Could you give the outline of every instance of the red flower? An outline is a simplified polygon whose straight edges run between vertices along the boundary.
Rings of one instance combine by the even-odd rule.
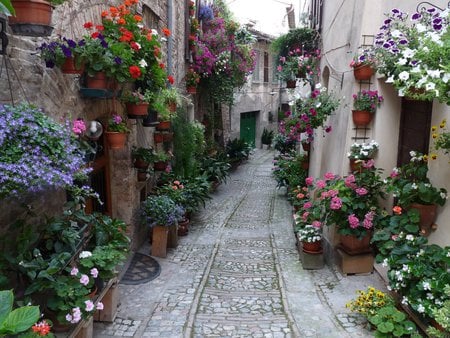
[[[159,48],[155,46],[154,49],[154,55],[155,57],[159,57],[160,55],[160,48]]]
[[[117,23],[120,25],[125,25],[126,23],[125,19],[121,18],[117,20]]]
[[[142,17],[139,15],[134,15],[134,19],[138,22],[141,22],[142,21]]]
[[[171,34],[170,30],[167,28],[163,28],[162,30],[163,34],[167,37],[169,37]]]
[[[131,43],[130,41],[130,46],[132,49],[137,51],[138,50],[141,48],[136,42],[132,41]]]
[[[94,39],[98,38],[98,37],[100,33],[99,32],[95,32],[91,34],[91,37]]]
[[[142,74],[140,68],[137,66],[134,65],[129,67],[129,71],[132,78],[135,79],[139,78],[141,75]]]
[[[106,11],[102,11],[101,16],[103,18],[104,18],[108,16],[108,11],[104,10]]]
[[[84,28],[89,29],[91,29],[93,27],[93,23],[91,22],[87,22],[84,24]]]
[[[45,336],[49,333],[51,329],[50,325],[44,320],[42,321],[37,323],[32,326],[32,331],[40,336]]]
[[[165,67],[164,63],[160,63],[159,66],[161,69],[165,69]]]
[[[169,82],[172,86],[174,84],[174,80],[173,76],[169,75],[167,79],[168,79]]]
[[[102,25],[97,25],[96,28],[98,31],[103,31],[104,30],[104,26]]]
[[[134,39],[133,33],[125,29],[121,30],[123,34],[119,39],[122,42],[128,42]]]
[[[402,214],[402,208],[399,206],[394,206],[393,209],[392,209],[394,213],[398,215]]]

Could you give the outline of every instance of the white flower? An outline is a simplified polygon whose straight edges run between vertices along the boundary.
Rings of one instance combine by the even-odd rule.
[[[409,79],[409,73],[406,71],[402,71],[398,76],[400,80],[401,80],[405,81]]]
[[[444,73],[442,80],[445,84],[446,83],[450,80],[450,73]]]
[[[414,183],[411,185],[411,189],[416,190],[417,190],[418,187],[416,183]]]
[[[447,199],[448,197],[446,193],[442,192],[440,192],[440,197],[443,199]]]
[[[386,83],[393,83],[394,81],[394,76],[390,76],[385,82]]]
[[[424,313],[425,311],[425,309],[423,305],[421,304],[420,303],[417,309],[418,312],[420,313]]]
[[[388,262],[387,258],[385,258],[382,263],[383,268],[384,267],[387,267],[388,266]]]
[[[409,301],[407,297],[404,296],[402,299],[401,303],[405,305],[408,305]]]
[[[408,64],[406,63],[409,61],[405,58],[401,58],[397,61],[397,64],[402,65]]]
[[[434,297],[432,293],[427,293],[427,299],[432,300],[434,299]]]
[[[407,88],[400,88],[398,91],[398,96],[400,97],[404,97],[405,95],[405,89]]]
[[[442,71],[438,70],[428,70],[426,71],[428,75],[432,78],[438,78],[440,77],[440,73],[442,73]]]
[[[406,237],[406,240],[411,241],[415,240],[414,239],[414,236],[412,234],[408,234]]]
[[[411,58],[415,55],[415,51],[409,48],[406,48],[402,53],[402,55],[406,58]]]
[[[402,36],[403,35],[401,31],[397,30],[395,30],[391,32],[392,37],[393,37],[397,38]]]
[[[434,90],[435,88],[435,83],[429,82],[427,84],[426,82],[425,88],[427,91]]]
[[[419,23],[419,24],[416,25],[416,28],[419,33],[423,32],[427,30],[427,27],[424,25]]]
[[[92,253],[89,251],[83,251],[79,254],[79,258],[87,258],[92,256]]]
[[[145,59],[143,59],[139,61],[139,66],[142,68],[148,67],[146,66],[148,65]]]
[[[316,89],[320,90],[322,88],[322,84],[321,83],[317,83],[315,86],[315,90]]]
[[[151,31],[152,35],[156,35],[157,36],[158,35],[158,31],[155,29],[151,29]]]
[[[415,151],[410,151],[409,155],[412,157],[415,157],[417,155]]]
[[[421,70],[420,66],[416,66],[416,67],[411,68],[410,73],[420,73],[422,72],[422,68]]]
[[[424,290],[431,290],[431,286],[429,282],[425,281],[422,283],[423,289]]]

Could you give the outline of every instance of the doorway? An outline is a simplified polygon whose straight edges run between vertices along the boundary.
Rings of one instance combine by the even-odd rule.
[[[256,134],[256,117],[257,111],[252,111],[254,112],[250,112],[242,113],[240,115],[240,139],[241,139],[245,141],[250,145],[255,148]]]

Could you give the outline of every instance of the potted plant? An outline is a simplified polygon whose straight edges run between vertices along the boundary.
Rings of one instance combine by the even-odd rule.
[[[450,132],[447,131],[446,123],[446,119],[443,119],[439,125],[439,129],[438,126],[432,126],[431,130],[432,134],[432,138],[434,146],[434,149],[437,151],[442,150],[447,156],[450,152]]]
[[[169,108],[169,107],[164,96],[157,95],[153,103],[153,107],[158,111],[158,115],[157,118],[159,123],[155,126],[158,131],[165,131],[170,130],[172,121],[172,118],[175,116],[176,112],[172,112]]]
[[[274,131],[272,130],[270,131],[265,128],[264,127],[261,137],[261,141],[262,145],[265,145],[269,147],[269,149],[272,142],[274,135]]]
[[[195,2],[192,0],[190,0],[188,4],[188,6],[189,16],[192,17],[195,15]]]
[[[197,90],[197,87],[200,81],[200,76],[196,71],[191,68],[189,68],[186,74],[185,79],[186,86],[187,90],[188,93],[192,94],[196,94]]]
[[[53,68],[56,66],[60,68],[63,73],[70,74],[81,74],[83,71],[83,63],[81,58],[79,57],[80,53],[80,49],[83,45],[82,41],[77,42],[71,39],[64,37],[58,37],[58,39],[48,42],[44,42],[37,48],[40,53],[40,56],[44,61],[47,68]]]
[[[166,168],[168,164],[170,157],[166,152],[162,151],[159,151],[155,153],[154,164],[154,170],[159,171],[164,171]]]
[[[350,64],[350,67],[353,68],[354,74],[355,79],[360,81],[369,80],[374,73],[375,69],[375,51],[371,48],[369,49],[363,49],[358,55],[354,56]]]
[[[152,228],[152,247],[151,255],[159,257],[166,257],[167,241],[168,240],[169,226],[176,224],[177,221],[181,219],[184,212],[184,210],[179,206],[167,195],[149,195],[141,205],[141,212],[145,222],[148,226]]]
[[[149,167],[150,163],[153,163],[155,158],[153,148],[137,147],[133,146],[132,149],[132,155],[133,161],[135,168],[142,169],[146,169]]]
[[[126,142],[127,133],[130,131],[127,125],[126,120],[123,119],[123,117],[117,114],[113,114],[111,118],[109,119],[108,124],[107,130],[105,134],[108,144],[111,149],[120,149],[124,147]]]
[[[411,208],[418,210],[420,217],[420,225],[422,234],[426,235],[430,234],[432,223],[433,225],[437,215],[437,205],[443,206],[447,198],[447,191],[443,188],[435,188],[427,176],[428,168],[428,157],[415,151],[410,152],[411,157],[410,162],[403,165],[401,167],[395,168],[388,178],[388,191],[393,193],[397,197],[399,206],[406,209]]]
[[[142,118],[148,115],[148,109],[150,102],[154,99],[152,91],[146,90],[143,93],[139,87],[138,90],[132,91],[124,91],[121,96],[120,100],[125,103],[126,107],[127,114],[129,118]]]
[[[368,125],[372,119],[373,115],[376,111],[376,110],[384,100],[382,96],[378,95],[378,91],[363,90],[353,95],[353,106],[352,115],[353,121],[356,126],[363,127]]]
[[[162,100],[167,104],[168,108],[171,113],[175,113],[177,108],[181,103],[181,97],[176,87],[172,87],[168,88],[165,88],[160,91],[159,96],[161,96]]]
[[[316,222],[313,224],[307,224],[301,227],[297,230],[298,238],[302,243],[302,250],[307,253],[313,254],[317,254],[322,252],[322,244],[321,246],[322,238],[322,228],[320,222]]]
[[[354,171],[361,170],[362,161],[372,160],[379,148],[379,144],[376,141],[372,140],[367,143],[353,143],[350,148],[350,151],[346,154],[350,161],[350,167],[352,172]]]

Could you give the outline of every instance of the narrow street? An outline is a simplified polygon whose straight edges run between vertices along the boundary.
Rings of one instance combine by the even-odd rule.
[[[221,185],[203,210],[193,217],[188,236],[180,237],[178,248],[170,249],[166,259],[157,259],[161,267],[161,273],[155,280],[139,285],[120,285],[120,307],[114,323],[94,323],[94,337],[325,337],[370,337],[357,316],[349,313],[344,305],[354,297],[357,289],[365,289],[369,285],[379,288],[384,288],[381,280],[376,273],[364,276],[343,276],[336,267],[327,265],[321,270],[303,270],[296,247],[292,226],[292,212],[283,189],[278,190],[271,176],[273,151],[256,150],[249,160],[232,173],[226,185]],[[149,254],[149,246],[140,249],[143,254]]]

